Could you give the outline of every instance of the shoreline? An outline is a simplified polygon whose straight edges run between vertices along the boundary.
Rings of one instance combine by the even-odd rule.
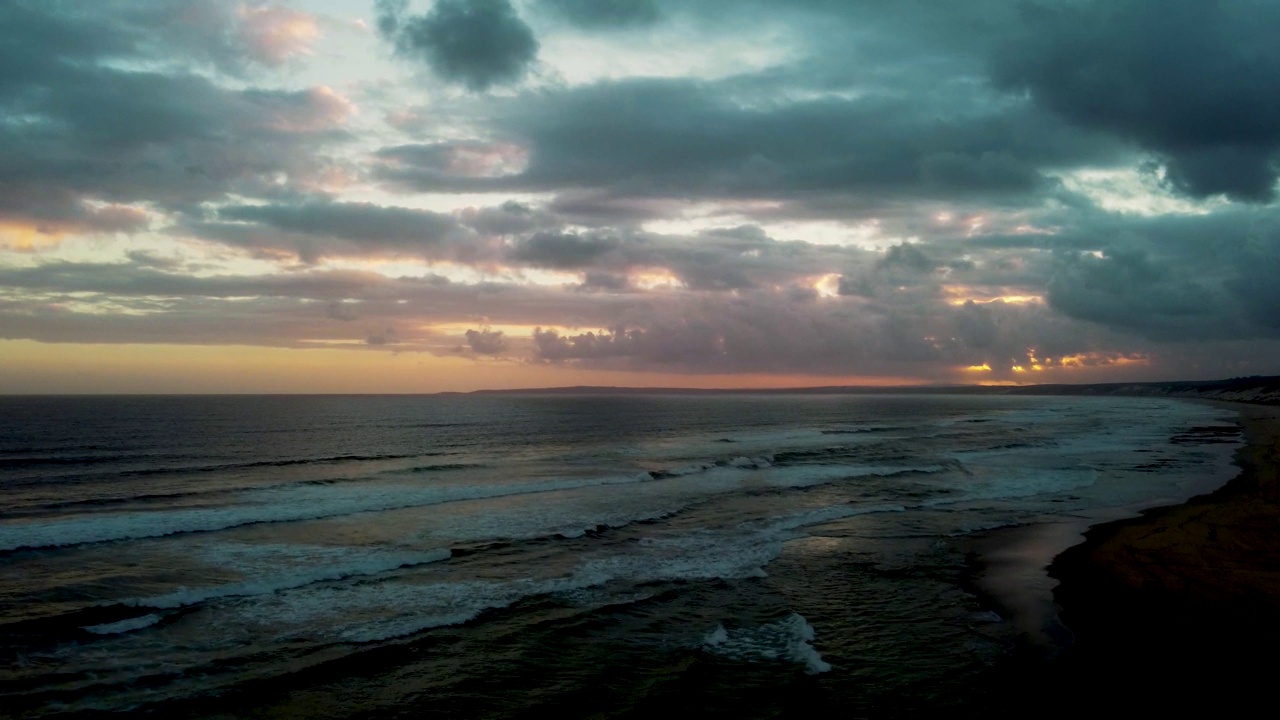
[[[1059,581],[1053,596],[1076,640],[1057,663],[1084,693],[1078,700],[1106,697],[1135,706],[1185,709],[1189,704],[1221,710],[1259,698],[1270,684],[1270,657],[1280,636],[1280,460],[1280,407],[1242,404],[1239,408],[1245,443],[1234,455],[1239,474],[1216,491],[1194,497],[1182,504],[1149,509],[1138,517],[1099,524],[1085,533],[1085,541],[1068,549],[1050,563],[1048,574]],[[1172,693],[1152,692],[1155,688],[1177,689]]]
[[[1064,620],[1059,588],[1064,579],[1054,569],[1058,562],[1108,528],[1128,525],[1218,493],[1239,479],[1243,473],[1240,456],[1250,444],[1245,432],[1247,407],[1239,403],[1198,398],[1178,398],[1185,402],[1229,410],[1234,416],[1229,420],[1240,429],[1240,446],[1222,458],[1230,463],[1184,487],[1183,495],[1150,497],[1121,505],[1097,507],[1087,514],[1051,515],[971,535],[957,542],[967,559],[963,587],[978,596],[1008,623],[1018,658],[1036,658],[1044,663],[1059,657],[1076,642],[1074,629]],[[1280,417],[1280,408],[1272,408]]]
[[[972,566],[965,585],[1006,616],[1016,632],[1011,660],[994,672],[1010,714],[1053,698],[1057,715],[1075,714],[1103,707],[1149,711],[1242,711],[1263,700],[1273,681],[1271,656],[1280,640],[1280,406],[1208,401],[1237,411],[1244,442],[1235,452],[1232,462],[1239,472],[1213,490],[1196,495],[1179,504],[1153,506],[1113,520],[1039,522],[1002,529],[971,538],[966,549]],[[1045,545],[1075,539],[1043,565]]]

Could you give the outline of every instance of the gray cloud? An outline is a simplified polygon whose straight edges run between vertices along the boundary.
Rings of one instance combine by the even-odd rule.
[[[381,346],[398,344],[398,335],[394,327],[387,327],[380,330],[372,332],[366,337],[366,344],[372,346]]]
[[[654,0],[540,0],[540,4],[581,27],[592,29],[628,28],[653,24],[663,16]]]
[[[967,304],[959,307],[905,304],[890,308],[859,300],[816,303],[784,298],[770,292],[751,292],[734,299],[708,299],[650,307],[648,312],[625,313],[611,329],[566,335],[550,330],[538,331],[533,338],[535,356],[541,361],[603,368],[703,372],[803,372],[827,375],[885,374],[889,375],[936,374],[939,368],[990,364],[994,377],[1011,377],[1014,364],[1028,364],[1028,349],[1054,357],[1097,351],[1118,338],[1052,314],[1045,306],[1016,306],[997,302],[987,305]]]
[[[994,57],[995,77],[1008,87],[1030,91],[1037,102],[1075,123],[1126,137],[1159,154],[1167,162],[1172,186],[1196,198],[1222,193],[1238,200],[1269,201],[1280,169],[1280,105],[1274,101],[1274,89],[1280,81],[1280,53],[1276,49],[1273,29],[1280,25],[1280,6],[1251,0],[1225,0],[1207,3],[1196,0],[1087,0],[1079,3],[1029,3],[1013,41]]]
[[[513,260],[538,266],[562,269],[582,268],[591,266],[603,256],[617,250],[622,242],[614,237],[591,235],[584,236],[570,233],[537,233],[518,244],[510,255]]]
[[[975,88],[939,90],[935,97],[907,98],[886,94],[789,102],[743,103],[739,79],[713,83],[684,80],[628,80],[526,95],[502,104],[493,130],[529,148],[529,160],[524,172],[500,177],[443,176],[429,146],[403,146],[381,150],[377,176],[396,187],[428,191],[533,190],[587,190],[634,197],[789,197],[856,192],[882,197],[1019,199],[1023,202],[1051,186],[1042,170],[1070,166],[1114,151],[1114,145],[1075,131],[1026,103],[995,98]]]
[[[427,14],[418,16],[405,14],[406,2],[379,2],[378,26],[381,33],[393,41],[399,54],[423,61],[441,78],[462,84],[472,91],[483,91],[494,85],[507,84],[521,79],[536,57],[539,45],[531,30],[520,18],[507,0],[437,0]]]
[[[437,241],[457,228],[457,222],[450,216],[423,210],[381,206],[370,203],[312,203],[297,205],[252,205],[224,206],[218,210],[218,216],[227,220],[254,222],[283,230],[344,239],[362,239],[408,244]]]
[[[507,348],[507,342],[502,331],[494,331],[486,328],[478,329],[468,329],[464,334],[469,347],[474,353],[491,355],[503,353]]]
[[[220,199],[231,191],[248,196],[287,193],[312,183],[332,162],[320,149],[346,137],[343,125],[351,106],[327,89],[290,90],[232,89],[178,65],[156,63],[159,52],[146,39],[158,12],[176,12],[176,4],[140,5],[99,3],[76,5],[18,2],[0,4],[0,22],[6,29],[0,59],[0,115],[21,120],[0,125],[0,217],[58,230],[134,231],[148,224],[137,207],[104,207],[100,204],[146,203],[167,210],[186,210],[203,201]],[[131,65],[164,69],[123,69]]]

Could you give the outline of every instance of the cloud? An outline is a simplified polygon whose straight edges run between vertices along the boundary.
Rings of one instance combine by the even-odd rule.
[[[1243,209],[1202,216],[1168,216],[1152,218],[1120,218],[1105,215],[1079,228],[1080,238],[1065,238],[1048,269],[1047,300],[1053,308],[1067,315],[1169,342],[1202,342],[1229,338],[1274,337],[1280,302],[1272,283],[1263,279],[1274,272],[1275,257],[1280,257],[1280,211]]]
[[[241,6],[238,10],[242,35],[248,53],[258,61],[270,65],[281,65],[295,56],[309,54],[313,43],[321,34],[315,17],[307,13],[290,8],[277,6]]]
[[[747,95],[746,80],[739,78],[712,83],[682,79],[643,79],[605,82],[581,87],[532,91],[512,99],[496,99],[491,131],[528,150],[527,167],[503,176],[479,177],[443,173],[433,146],[405,146],[383,149],[375,175],[393,187],[422,191],[591,191],[613,197],[654,198],[796,197],[856,194],[863,198],[976,199],[1026,203],[1054,184],[1041,169],[1101,158],[1111,145],[1074,130],[1026,102],[999,100],[979,88],[909,97],[889,93],[790,101]]]
[[[1280,58],[1271,29],[1280,24],[1280,6],[1248,0],[1225,0],[1209,3],[1192,0],[1086,0],[1078,3],[1029,3],[1012,41],[993,57],[995,78],[1007,88],[1029,91],[1040,104],[1073,123],[1115,134],[1157,153],[1167,163],[1170,185],[1195,198],[1223,194],[1240,201],[1265,202],[1273,198],[1280,160],[1280,105],[1274,102],[1274,89],[1280,81]]]
[[[344,127],[352,106],[330,89],[265,90],[242,84],[231,88],[177,64],[156,62],[160,51],[148,43],[159,13],[176,13],[185,6],[168,3],[136,6],[111,3],[77,5],[74,12],[62,4],[16,2],[0,4],[0,24],[7,28],[0,73],[0,115],[21,120],[0,125],[0,219],[47,229],[54,233],[78,231],[135,231],[148,225],[139,203],[162,211],[185,212],[201,202],[220,199],[233,192],[246,196],[287,193],[309,185],[332,164],[321,149],[347,137]]]
[[[535,234],[518,244],[509,256],[513,260],[538,266],[562,269],[582,268],[591,266],[603,256],[619,248],[621,241],[614,237],[591,235],[583,236],[570,233],[544,233]]]
[[[824,375],[884,374],[933,376],[958,372],[961,367],[991,363],[994,377],[1012,377],[1012,365],[1026,361],[1028,348],[1043,348],[1054,356],[1093,352],[1115,338],[1069,321],[1056,320],[1043,306],[1021,307],[999,303],[988,305],[883,307],[857,299],[814,302],[790,299],[770,291],[752,291],[731,299],[722,297],[668,301],[619,316],[618,323],[605,330],[565,334],[552,330],[539,330],[533,335],[535,358],[545,362],[608,369],[695,372],[797,372]]]
[[[388,327],[369,334],[366,339],[366,344],[372,346],[378,346],[393,345],[398,343],[398,337],[395,328]]]
[[[398,53],[422,61],[444,80],[461,84],[473,91],[484,91],[495,85],[509,84],[521,80],[536,57],[539,45],[531,30],[520,18],[507,0],[437,0],[428,13],[420,16],[406,15],[404,2],[379,2],[378,26],[381,33],[395,44]]]
[[[540,0],[540,4],[573,23],[584,28],[597,29],[628,28],[649,25],[658,21],[662,16],[654,0]]]
[[[376,243],[410,246],[440,242],[458,229],[458,224],[451,216],[424,210],[383,206],[370,203],[308,202],[296,205],[242,205],[224,206],[218,210],[219,219],[255,223],[282,230],[313,236],[357,241],[366,240]]]
[[[464,334],[469,347],[474,352],[480,354],[499,354],[507,350],[507,343],[503,332],[483,328],[478,330],[469,328]]]

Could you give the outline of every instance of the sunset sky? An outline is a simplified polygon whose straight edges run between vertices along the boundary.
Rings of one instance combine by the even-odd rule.
[[[563,385],[742,387],[861,384],[1129,381],[1280,373],[1280,42],[1280,3],[1261,0],[789,0],[296,0],[9,0],[0,4],[0,392],[413,392]]]

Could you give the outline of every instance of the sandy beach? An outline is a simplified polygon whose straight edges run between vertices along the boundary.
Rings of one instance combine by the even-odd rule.
[[[1049,663],[1049,674],[1032,685],[1055,692],[1072,708],[1122,705],[1133,708],[1230,712],[1271,696],[1276,642],[1280,637],[1280,440],[1280,406],[1239,405],[1246,444],[1236,454],[1241,473],[1217,491],[1194,498],[1185,504],[1146,511],[1140,517],[1101,524],[1086,532],[1085,541],[1056,557],[1049,574],[1061,582],[1054,591],[1063,622],[1075,639],[1058,660]]]

